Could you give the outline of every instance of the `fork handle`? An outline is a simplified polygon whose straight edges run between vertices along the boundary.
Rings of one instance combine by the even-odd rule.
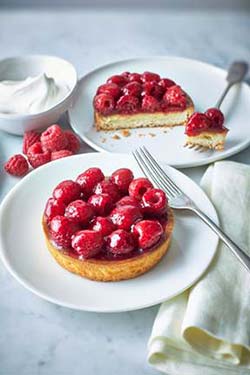
[[[250,271],[250,257],[238,246],[214,223],[209,217],[197,208],[193,206],[192,210],[214,231],[218,236],[227,246],[238,259],[247,270]]]

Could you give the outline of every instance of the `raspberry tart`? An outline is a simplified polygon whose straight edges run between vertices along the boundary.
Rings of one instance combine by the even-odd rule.
[[[125,168],[119,169],[107,178],[99,168],[90,168],[78,176],[76,181],[68,180],[62,182],[56,186],[46,205],[43,216],[42,224],[48,250],[59,264],[64,268],[69,271],[92,280],[101,281],[115,281],[133,278],[145,273],[157,264],[167,251],[169,246],[174,224],[173,214],[168,205],[167,197],[162,190],[154,188],[151,182],[145,178],[134,178],[132,171]]]
[[[98,87],[93,101],[94,111],[95,126],[97,130],[110,130],[129,129],[145,127],[170,127],[185,124],[188,119],[195,109],[191,98],[172,80],[165,78],[161,78],[158,74],[150,72],[145,72],[142,74],[125,72],[108,78],[107,82]]]
[[[196,112],[190,117],[188,121],[185,129],[186,139],[186,145],[201,146],[205,148],[213,149],[218,150],[223,150],[228,129],[224,125],[224,115],[219,109],[215,108],[209,108],[204,114]]]

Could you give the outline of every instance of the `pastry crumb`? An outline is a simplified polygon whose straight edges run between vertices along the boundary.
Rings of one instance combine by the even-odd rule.
[[[154,133],[149,133],[149,136],[154,137],[157,135]]]
[[[112,136],[112,139],[117,140],[121,139],[120,138],[119,135],[116,134]]]
[[[101,143],[105,143],[106,142],[106,138],[102,138],[101,141]]]
[[[138,136],[140,137],[144,137],[146,135],[142,133],[139,133]]]
[[[128,129],[124,129],[119,132],[125,137],[129,137],[131,134],[131,133]]]

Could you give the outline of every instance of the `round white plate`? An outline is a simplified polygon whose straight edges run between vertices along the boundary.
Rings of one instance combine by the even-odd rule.
[[[226,85],[226,71],[211,65],[191,59],[172,57],[151,57],[134,59],[117,62],[104,66],[89,73],[79,81],[78,94],[69,112],[70,122],[73,128],[85,142],[98,151],[128,153],[143,143],[159,160],[175,167],[192,167],[207,164],[230,156],[246,148],[250,143],[249,121],[250,115],[250,88],[245,84],[233,87],[223,103],[222,108],[226,118],[226,126],[230,129],[224,151],[217,151],[209,150],[202,153],[184,148],[185,138],[183,126],[173,128],[166,132],[161,128],[132,129],[130,137],[123,137],[120,132],[97,132],[93,125],[93,114],[92,101],[98,86],[105,82],[109,76],[120,73],[124,71],[141,72],[149,70],[158,73],[162,76],[172,78],[187,91],[193,99],[197,110],[203,111],[210,107],[214,106]],[[120,139],[113,139],[115,133],[119,135]]]
[[[157,266],[147,273],[137,278],[125,281],[104,283],[91,281],[72,274],[59,266],[52,257],[46,248],[41,226],[41,218],[45,204],[55,185],[64,179],[72,179],[87,168],[94,166],[100,166],[107,176],[118,167],[130,167],[136,176],[142,175],[138,166],[131,156],[122,154],[90,153],[66,158],[48,164],[32,172],[19,183],[6,197],[0,206],[0,255],[6,267],[21,284],[39,296],[54,303],[76,309],[100,312],[116,312],[132,310],[146,307],[159,303],[176,295],[193,284],[202,274],[208,266],[215,253],[218,241],[216,236],[196,217],[179,212],[175,212],[175,228],[171,246],[165,257]],[[168,167],[167,172],[197,203],[212,219],[218,222],[215,210],[204,192],[190,179],[175,169]]]

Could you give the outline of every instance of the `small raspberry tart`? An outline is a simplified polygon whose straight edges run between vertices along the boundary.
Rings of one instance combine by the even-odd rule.
[[[119,75],[115,75],[109,78],[106,83],[98,87],[93,102],[94,110],[95,126],[97,130],[110,130],[129,129],[145,127],[170,127],[185,124],[195,109],[192,100],[188,94],[182,90],[182,88],[173,81],[166,78],[161,78],[158,74],[150,72],[144,72],[143,74],[126,72]]]
[[[159,189],[153,188],[151,182],[144,178],[134,179],[133,173],[125,167],[116,171],[109,177],[105,177],[101,170],[97,168],[91,168],[84,172],[74,181],[70,180],[64,181],[57,185],[47,203],[43,215],[42,224],[47,247],[54,258],[62,267],[69,271],[92,280],[101,281],[117,281],[136,277],[148,271],[157,264],[168,250],[174,225],[173,211],[169,208],[166,194]],[[105,186],[105,192],[97,187]]]

